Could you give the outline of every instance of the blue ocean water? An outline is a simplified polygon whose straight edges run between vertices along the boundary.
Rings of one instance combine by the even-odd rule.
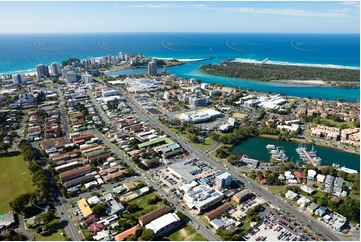
[[[335,100],[340,97],[346,100],[357,101],[360,95],[359,89],[326,88],[285,86],[249,80],[242,80],[219,77],[202,73],[197,69],[202,65],[208,63],[214,63],[233,58],[238,58],[250,61],[261,61],[266,58],[277,63],[297,63],[356,68],[360,68],[360,39],[358,34],[255,34],[207,33],[121,33],[115,34],[52,34],[0,35],[0,73],[32,72],[38,63],[49,64],[54,61],[60,62],[70,57],[85,58],[102,56],[110,54],[117,55],[120,51],[124,53],[141,53],[147,56],[165,58],[194,59],[216,57],[210,61],[188,63],[184,65],[169,68],[168,71],[182,77],[199,79],[205,82],[223,84],[227,86],[239,86],[256,90],[277,92],[297,96],[309,96]]]

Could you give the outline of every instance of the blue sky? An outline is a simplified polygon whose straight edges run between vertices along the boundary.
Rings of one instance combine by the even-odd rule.
[[[360,27],[360,7],[358,2],[291,2],[287,1],[281,2],[152,2],[147,2],[0,2],[1,13],[0,18],[0,33],[46,33],[113,32],[264,32],[287,33],[359,33]]]

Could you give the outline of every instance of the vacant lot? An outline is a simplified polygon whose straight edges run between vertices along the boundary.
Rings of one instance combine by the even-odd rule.
[[[150,204],[148,201],[152,198],[158,196],[154,193],[151,193],[144,196],[142,196],[129,202],[129,204],[136,204],[138,205],[140,209],[134,213],[133,213],[135,217],[138,217],[142,215],[152,211],[164,205],[162,202],[161,198],[160,201],[154,204]]]
[[[5,213],[10,210],[9,202],[18,196],[24,193],[32,192],[33,190],[31,175],[27,167],[27,163],[23,159],[21,155],[17,156],[7,157],[0,157],[0,182],[1,186],[0,193],[0,214]]]
[[[189,225],[175,232],[168,236],[166,237],[171,241],[206,241],[206,239],[204,238],[199,234]]]

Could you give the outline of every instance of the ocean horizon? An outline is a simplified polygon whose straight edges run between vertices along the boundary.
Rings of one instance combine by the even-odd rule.
[[[142,54],[149,57],[187,59],[193,60],[198,59],[215,58],[202,62],[195,62],[175,67],[168,68],[168,72],[180,77],[200,79],[205,82],[211,82],[223,84],[227,86],[239,86],[264,91],[282,92],[288,95],[305,96],[309,93],[311,97],[318,97],[335,100],[339,97],[345,100],[358,100],[360,94],[359,89],[336,89],[325,91],[324,87],[321,92],[310,87],[302,93],[295,93],[289,89],[275,88],[268,84],[260,84],[252,80],[238,82],[232,79],[207,75],[197,70],[201,65],[210,63],[214,64],[225,60],[236,59],[258,62],[268,58],[270,63],[281,64],[298,64],[315,66],[360,69],[360,38],[358,34],[297,34],[275,33],[85,33],[73,34],[0,34],[0,74],[26,73],[35,71],[35,66],[39,64],[49,65],[53,62],[60,62],[71,57],[83,59],[108,55],[117,55],[121,52],[125,53]]]

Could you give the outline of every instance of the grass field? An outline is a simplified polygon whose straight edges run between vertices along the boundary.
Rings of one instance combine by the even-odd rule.
[[[155,193],[151,193],[144,196],[142,196],[129,202],[129,204],[136,204],[142,209],[132,214],[134,214],[134,216],[138,217],[151,211],[155,210],[155,209],[160,207],[163,206],[162,200],[155,204],[150,204],[149,205],[148,200],[152,197],[157,195]]]
[[[9,205],[10,201],[11,201],[19,195],[33,191],[32,179],[26,163],[21,155],[17,156],[7,157],[0,157],[0,182],[1,186],[0,197],[0,214],[8,212],[11,209]]]
[[[166,239],[170,240],[171,241],[206,241],[206,239],[204,238],[199,234],[189,225],[177,231],[166,237]]]

